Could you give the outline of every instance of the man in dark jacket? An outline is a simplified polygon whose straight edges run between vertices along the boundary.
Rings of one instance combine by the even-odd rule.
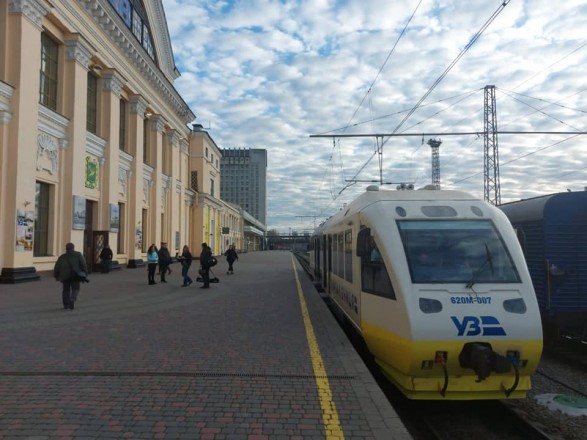
[[[66,252],[59,257],[54,267],[54,276],[56,280],[61,281],[63,286],[62,292],[63,308],[74,310],[74,305],[80,290],[80,275],[87,274],[88,271],[86,262],[82,254],[74,250],[74,243],[66,243]]]
[[[167,282],[165,278],[166,274],[167,274],[168,268],[172,261],[166,242],[162,242],[160,248],[158,252],[159,258],[159,267],[161,280],[162,284]]]
[[[205,242],[201,244],[202,250],[200,256],[200,262],[201,268],[200,273],[203,279],[203,284],[200,288],[209,288],[210,280],[209,276],[210,264],[212,256],[211,248]]]
[[[238,261],[238,255],[235,249],[235,245],[230,245],[229,249],[225,252],[226,259],[228,263],[229,267],[228,268],[227,274],[232,274],[234,273],[233,268],[233,264],[237,259]]]
[[[113,257],[113,253],[108,244],[105,244],[100,254],[100,258],[102,263],[103,273],[109,273],[111,264]]]

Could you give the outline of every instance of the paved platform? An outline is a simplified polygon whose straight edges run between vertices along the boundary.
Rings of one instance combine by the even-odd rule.
[[[125,269],[107,274],[91,274],[91,283],[83,285],[75,310],[63,310],[61,302],[61,284],[45,274],[39,282],[0,286],[0,439],[224,439],[228,440],[295,439],[407,439],[411,438],[306,275],[288,251],[269,251],[241,254],[233,275],[223,275],[227,265],[221,258],[215,272],[222,281],[202,290],[197,283],[181,288],[180,266],[174,263],[167,284],[147,285],[147,268]],[[198,262],[191,269],[194,280]]]

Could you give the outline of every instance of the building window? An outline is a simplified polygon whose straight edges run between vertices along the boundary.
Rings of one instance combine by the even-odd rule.
[[[168,143],[168,135],[164,132],[162,136],[162,170],[163,174],[168,176],[171,174],[170,165],[170,160],[171,150]]]
[[[141,19],[137,13],[135,12],[133,15],[133,26],[132,30],[136,38],[140,41],[141,41],[142,33],[142,23]]]
[[[124,99],[120,99],[119,106],[120,111],[119,122],[119,149],[126,152],[126,133],[127,129],[126,125],[127,109],[127,104]]]
[[[210,179],[210,194],[213,198],[214,196],[214,179]]]
[[[125,242],[126,220],[125,203],[118,203],[119,209],[119,225],[117,241],[117,253],[121,254],[125,252],[125,248],[124,244]]]
[[[97,77],[90,73],[88,73],[87,76],[87,131],[96,134],[97,130],[97,117],[98,95],[98,82]]]
[[[141,228],[141,252],[146,253],[149,246],[150,246],[147,241],[149,239],[148,216],[148,210],[146,209],[142,209],[142,214],[141,218],[142,222]]]
[[[49,231],[50,197],[50,185],[36,181],[35,210],[34,243],[33,250],[33,256],[47,256],[49,248]]]
[[[151,36],[147,26],[146,13],[143,5],[138,0],[109,0],[110,4],[114,7],[128,28],[131,29],[138,41],[141,42],[144,48],[152,59],[155,59]]]
[[[206,146],[205,151],[205,157],[208,158],[208,149]]]
[[[149,164],[148,155],[149,151],[148,146],[148,119],[145,118],[143,121],[143,163],[148,164]]]
[[[198,172],[196,171],[191,171],[191,189],[195,191],[198,191]]]
[[[45,106],[53,110],[57,110],[57,86],[58,64],[58,44],[51,39],[46,33],[41,33],[41,59],[40,82],[40,103]]]

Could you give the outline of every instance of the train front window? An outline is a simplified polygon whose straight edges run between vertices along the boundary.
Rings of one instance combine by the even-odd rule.
[[[520,283],[519,275],[505,244],[500,234],[490,220],[402,220],[397,222],[410,271],[412,283],[464,283],[468,285],[483,283]]]

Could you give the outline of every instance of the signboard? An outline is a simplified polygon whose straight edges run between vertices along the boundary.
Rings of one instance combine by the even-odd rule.
[[[110,204],[110,232],[115,232],[115,233],[119,232],[120,215],[119,214],[119,205],[115,204]]]
[[[16,252],[33,251],[34,218],[34,211],[27,211],[19,209],[17,210],[16,227]]]
[[[75,230],[84,230],[86,223],[86,199],[83,197],[73,195],[73,224],[72,228]]]

